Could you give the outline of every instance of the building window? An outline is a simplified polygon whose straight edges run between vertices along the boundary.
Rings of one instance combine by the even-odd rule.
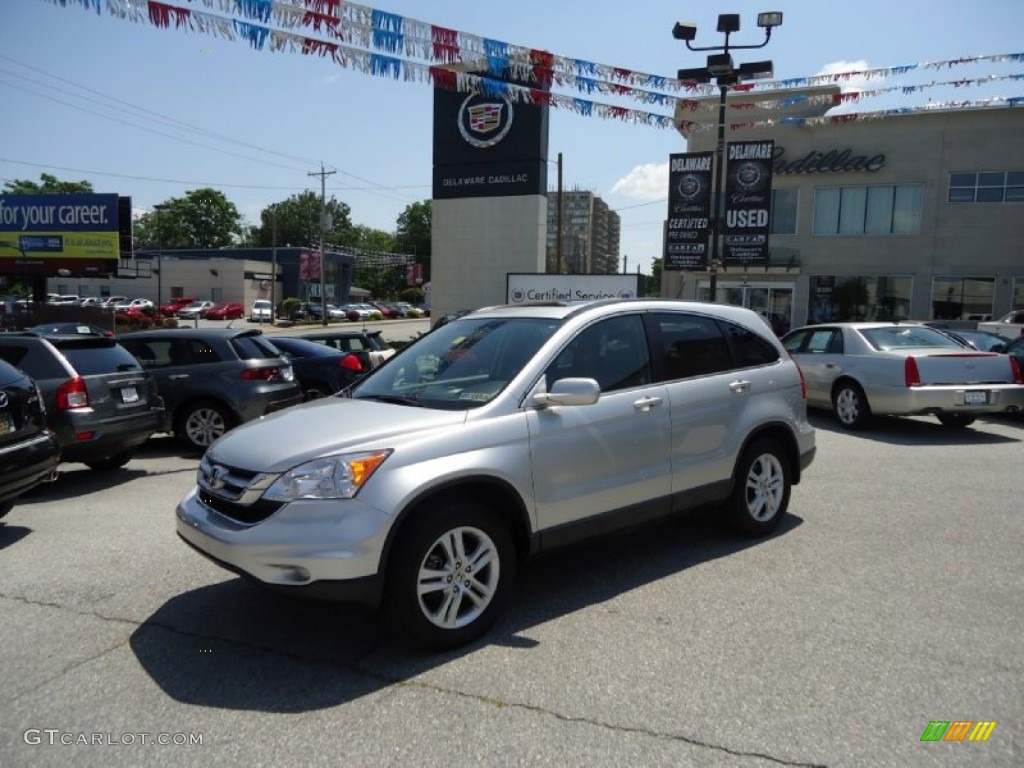
[[[992,319],[995,282],[993,277],[942,276],[934,278],[932,293],[932,318],[942,320],[977,320]]]
[[[813,227],[813,235],[914,234],[919,233],[922,207],[922,185],[909,185],[830,188],[819,188],[815,190],[815,201]]]
[[[1012,300],[1012,309],[1017,310],[1024,309],[1024,278],[1019,277],[1014,279],[1014,288]]]
[[[796,230],[798,195],[799,190],[795,188],[787,189],[773,189],[771,203],[771,234],[784,235],[796,235]]]
[[[1024,202],[1024,171],[998,172],[968,172],[950,173],[947,202],[954,203],[1022,202]]]
[[[903,320],[909,318],[913,278],[908,276],[880,276],[872,277],[836,276],[830,275],[816,276],[810,276],[808,316],[810,323],[869,320]]]

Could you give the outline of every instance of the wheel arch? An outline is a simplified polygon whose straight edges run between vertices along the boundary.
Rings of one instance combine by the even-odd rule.
[[[802,474],[798,442],[791,429],[783,423],[776,422],[763,425],[748,435],[737,454],[736,467],[738,467],[741,459],[751,445],[761,439],[773,439],[781,445],[788,461],[792,485],[797,485],[800,481]],[[734,466],[734,476],[736,470]]]
[[[211,403],[224,409],[228,414],[233,422],[232,426],[240,424],[242,420],[235,408],[221,397],[210,393],[194,393],[185,398],[174,407],[171,422],[172,430],[177,431],[184,413],[191,407],[201,403]]]
[[[528,513],[521,497],[507,481],[491,476],[476,476],[457,479],[425,490],[415,497],[398,513],[395,524],[391,527],[383,547],[381,559],[380,574],[386,577],[391,554],[396,545],[417,515],[423,513],[432,504],[469,500],[479,503],[495,511],[507,525],[519,559],[524,560],[531,552],[531,529]]]

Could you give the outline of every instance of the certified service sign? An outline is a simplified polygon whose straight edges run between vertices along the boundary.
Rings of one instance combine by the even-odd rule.
[[[485,149],[495,146],[505,138],[512,126],[514,114],[511,102],[505,98],[497,99],[479,94],[471,94],[462,103],[457,118],[459,132],[466,142],[475,148]]]

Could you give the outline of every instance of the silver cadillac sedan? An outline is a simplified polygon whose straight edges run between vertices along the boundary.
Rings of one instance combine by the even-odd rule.
[[[865,428],[873,415],[934,415],[943,424],[957,429],[971,425],[979,414],[1015,411],[1024,408],[1024,376],[1017,361],[1011,356],[972,349],[938,330],[915,322],[841,322],[800,327],[783,336],[783,344],[800,366],[806,378],[809,405],[831,409],[841,426],[853,430]]]

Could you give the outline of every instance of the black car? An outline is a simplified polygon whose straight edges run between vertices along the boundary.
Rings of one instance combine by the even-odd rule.
[[[45,480],[53,478],[59,461],[59,445],[55,436],[47,427],[42,396],[35,382],[22,371],[0,360],[0,519],[13,508],[16,498]]]
[[[48,427],[56,434],[61,450],[61,462],[82,462],[92,469],[106,470],[120,468],[131,459],[136,448],[161,427],[164,414],[163,402],[159,396],[155,379],[142,368],[134,357],[113,338],[88,335],[61,335],[45,336],[27,332],[0,334],[0,358],[23,371],[35,380],[44,397]]]
[[[289,336],[322,344],[343,352],[356,354],[362,363],[369,368],[376,368],[396,352],[383,337],[381,330],[338,330],[329,328],[318,331],[304,332],[300,334],[289,334]]]
[[[178,328],[136,332],[122,335],[119,340],[157,380],[166,406],[163,431],[172,432],[194,449],[201,451],[234,426],[301,402],[303,398],[302,391],[294,378],[292,367],[258,329],[232,328]]]
[[[276,335],[271,340],[273,344],[293,366],[295,376],[302,388],[305,400],[317,399],[337,392],[360,379],[364,373],[369,370],[369,366],[354,353],[341,351],[323,344],[300,338]]]

